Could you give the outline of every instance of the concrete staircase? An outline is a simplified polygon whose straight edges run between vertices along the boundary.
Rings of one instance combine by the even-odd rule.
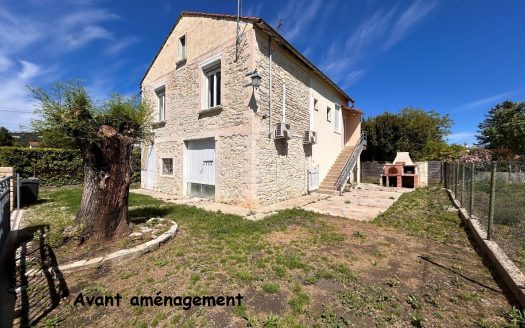
[[[317,191],[318,193],[332,195],[338,194],[340,192],[334,187],[347,161],[352,154],[355,148],[354,146],[345,146],[342,150],[334,163],[331,167],[328,173],[320,185]]]

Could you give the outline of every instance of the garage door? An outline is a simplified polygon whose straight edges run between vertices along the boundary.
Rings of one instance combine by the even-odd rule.
[[[187,142],[187,193],[192,196],[204,198],[209,198],[213,199],[215,194],[215,139],[202,139],[200,140],[192,140]]]

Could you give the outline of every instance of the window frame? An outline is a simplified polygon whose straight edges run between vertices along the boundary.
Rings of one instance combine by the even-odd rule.
[[[326,119],[328,122],[332,122],[332,108],[329,106],[327,106]]]
[[[164,176],[173,176],[174,174],[174,161],[172,157],[162,157],[161,160],[161,175]],[[168,167],[165,162],[165,160],[170,160],[171,162],[171,168],[170,173],[166,173],[165,169]]]
[[[314,98],[313,103],[313,108],[315,111],[319,111],[318,104],[318,99]]]
[[[166,90],[165,86],[161,86],[161,87],[155,89],[155,93],[157,102],[156,110],[157,108],[156,114],[156,118],[157,122],[165,122],[166,116]]]
[[[221,65],[219,61],[208,66],[203,68],[204,78],[205,79],[204,88],[205,95],[204,99],[205,103],[204,105],[204,109],[209,109],[221,106],[222,104],[222,89],[221,85],[222,81],[221,70]],[[210,91],[210,80],[213,80],[213,85]],[[213,95],[210,94],[213,93]]]
[[[186,44],[186,36],[185,34],[181,36],[180,36],[178,40],[178,61],[180,62],[186,60],[186,49],[187,51]]]

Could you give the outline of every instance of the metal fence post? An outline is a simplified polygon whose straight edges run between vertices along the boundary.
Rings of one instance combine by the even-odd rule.
[[[450,189],[449,180],[449,163],[445,162],[444,165],[444,184],[446,189]]]
[[[469,217],[472,217],[473,208],[474,196],[474,173],[475,167],[474,163],[471,164],[470,181],[470,186],[469,203],[468,214],[469,212]]]
[[[461,168],[461,207],[465,208],[465,164],[460,164]]]
[[[457,163],[454,163],[454,198],[457,199],[458,199],[458,190],[459,170],[459,162],[455,162]]]
[[[491,168],[490,189],[489,210],[488,214],[487,235],[487,239],[490,240],[492,239],[493,231],[494,209],[495,205],[495,200],[496,178],[496,162],[492,162]]]
[[[444,166],[444,162],[442,161],[440,161],[440,184],[444,185],[444,170],[443,172]]]

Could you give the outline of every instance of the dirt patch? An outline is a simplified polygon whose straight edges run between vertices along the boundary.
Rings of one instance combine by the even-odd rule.
[[[267,235],[265,239],[271,243],[289,244],[295,241],[301,240],[307,237],[307,232],[302,227],[293,225],[295,226],[288,227],[285,231],[276,231],[271,233]]]

